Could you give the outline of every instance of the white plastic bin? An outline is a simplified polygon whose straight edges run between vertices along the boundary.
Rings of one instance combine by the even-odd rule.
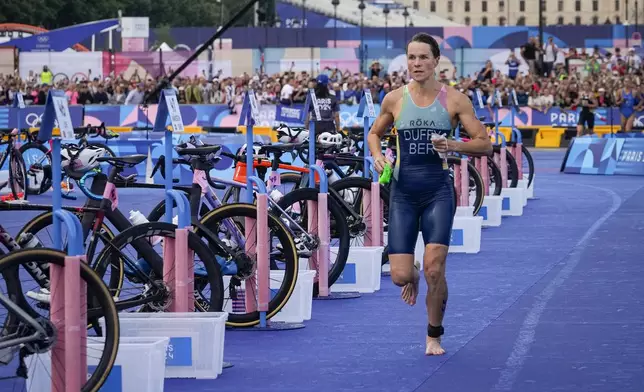
[[[306,320],[311,320],[312,308],[313,285],[316,271],[310,270],[299,270],[296,286],[287,303],[276,315],[271,318],[271,321],[294,323],[301,323]],[[284,277],[284,271],[272,270],[271,273],[270,288],[275,290],[279,289]]]
[[[177,312],[175,313],[119,313],[121,336],[141,337],[146,336],[166,336],[170,338],[167,349],[165,378],[182,378],[215,379],[222,372],[225,334],[225,324],[229,314],[225,312]]]
[[[360,293],[372,293],[380,289],[381,275],[381,266],[382,254],[384,250],[384,246],[371,247],[354,246],[350,248],[346,264],[342,273],[335,283],[330,288],[330,292],[351,292],[356,291]],[[337,253],[337,248],[331,247],[331,253]]]
[[[111,372],[100,390],[104,392],[162,392],[164,389],[165,363],[166,349],[169,342],[169,337],[121,337],[117,356]],[[32,392],[51,392],[51,352],[34,355],[27,358],[27,365],[29,372],[29,377],[26,383],[26,390]],[[87,342],[87,353],[88,379],[94,370],[104,347],[104,339],[100,337],[93,337],[89,336]]]

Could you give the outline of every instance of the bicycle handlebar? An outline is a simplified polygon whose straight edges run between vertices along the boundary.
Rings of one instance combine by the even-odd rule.
[[[85,183],[85,181],[89,178],[95,177],[99,173],[95,171],[91,171],[86,173],[85,173],[78,182],[79,187],[83,194],[85,194],[89,199],[97,201],[101,201],[103,199],[102,195],[97,195],[91,192],[87,187]]]
[[[165,180],[165,171],[163,170],[165,162],[165,155],[160,155],[151,173],[152,178],[159,169],[161,175]],[[221,190],[225,190],[226,186],[214,183],[208,173],[206,173],[206,179],[210,186],[216,189]],[[181,164],[190,166],[192,168],[191,162],[184,159],[178,158],[173,158],[173,164]],[[180,181],[179,179],[173,178],[173,183],[179,183]]]

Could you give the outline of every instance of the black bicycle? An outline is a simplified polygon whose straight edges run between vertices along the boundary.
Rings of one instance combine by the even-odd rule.
[[[0,182],[0,191],[6,187],[9,186],[13,200],[27,200],[27,172],[24,160],[18,148],[16,148],[16,138],[20,136],[17,129],[9,131],[2,131],[1,136],[0,145],[7,145],[6,150],[0,154],[0,170],[8,160],[8,174],[7,181]]]
[[[33,361],[42,361],[41,354],[48,353],[60,339],[60,334],[52,320],[64,319],[64,308],[51,309],[49,305],[51,297],[50,269],[53,264],[65,268],[65,253],[57,250],[45,248],[35,248],[21,249],[0,225],[0,237],[11,253],[6,254],[0,249],[0,274],[2,278],[0,285],[0,305],[6,310],[0,334],[0,364],[8,366],[18,354],[18,361],[15,376],[6,377],[0,380],[28,379],[28,369],[33,369],[37,366]],[[117,355],[119,340],[119,326],[117,309],[107,288],[99,276],[86,263],[80,263],[80,280],[86,287],[87,312],[81,316],[86,317],[88,323],[98,326],[100,317],[104,319],[104,328],[96,329],[97,335],[87,335],[87,342],[103,345],[102,350],[87,348],[87,356],[97,359],[97,365],[92,374],[82,386],[80,391],[95,392],[99,390],[107,378],[114,364]],[[95,338],[102,335],[102,339]]]

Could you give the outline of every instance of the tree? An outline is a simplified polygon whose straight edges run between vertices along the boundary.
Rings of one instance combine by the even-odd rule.
[[[54,29],[97,20],[116,18],[118,10],[122,10],[124,16],[149,16],[151,28],[166,26],[173,27],[212,27],[220,25],[220,9],[224,11],[223,20],[227,21],[246,4],[246,1],[230,0],[223,0],[223,8],[217,0],[181,1],[171,0],[29,0],[3,0],[0,9],[0,23],[20,23],[38,26],[48,29]],[[254,15],[250,11],[235,25],[240,26],[248,26],[253,24]],[[274,0],[268,0],[274,5]],[[273,15],[274,11],[268,12]]]

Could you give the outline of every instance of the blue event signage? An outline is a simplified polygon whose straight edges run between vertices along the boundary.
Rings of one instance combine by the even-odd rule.
[[[357,117],[366,118],[364,117],[371,118],[376,118],[377,116],[376,111],[370,89],[364,89],[364,94],[363,99],[360,100],[360,103],[358,108]],[[364,112],[366,108],[366,113]]]
[[[68,108],[75,128],[87,124],[99,124],[103,122],[108,126],[117,127],[149,127],[156,119],[148,117],[148,111],[136,105],[123,105],[119,106],[107,105],[73,105]],[[179,110],[185,125],[191,125],[205,127],[236,127],[240,119],[239,114],[231,114],[227,105],[179,105]],[[552,108],[544,112],[525,107],[516,109],[516,126],[538,126],[575,127],[579,117],[579,110],[564,110],[560,108]],[[302,105],[286,106],[265,104],[257,106],[258,112],[255,119],[256,125],[267,126],[274,126],[284,121],[294,125],[303,125],[303,113],[308,113]],[[44,113],[45,106],[27,106],[23,109],[5,106],[0,108],[0,129],[9,129],[17,127],[18,110],[23,127],[37,127]],[[359,105],[340,104],[339,116],[342,127],[362,127],[364,122],[362,117],[358,116]],[[614,124],[617,128],[621,120],[618,108],[597,108],[595,112],[595,125],[607,125]],[[478,116],[489,122],[493,121],[493,115],[483,102],[484,107],[480,109],[476,94],[474,104]],[[499,110],[499,118],[502,126],[511,126],[511,109]],[[644,126],[644,112],[636,112],[634,126]],[[171,125],[170,117],[159,123],[165,126]],[[374,103],[375,116],[379,114],[380,104]],[[150,105],[151,110],[155,105]]]
[[[167,119],[169,118],[173,133],[174,132],[184,132],[184,125],[179,106],[175,90],[173,89],[164,89],[161,93],[160,100],[159,98],[160,103],[157,109],[157,113],[154,125],[154,131],[161,132],[166,130]]]
[[[121,365],[114,365],[103,385],[100,389],[101,392],[123,392],[123,370]],[[94,372],[98,366],[88,366],[88,379]]]
[[[74,135],[73,124],[67,103],[67,99],[63,91],[52,89],[49,90],[45,105],[43,117],[38,134],[38,140],[42,142],[49,141],[52,137],[52,131],[57,125],[60,130],[62,138],[67,139],[73,139]]]
[[[563,173],[605,175],[635,175],[644,176],[644,137],[629,136],[631,137],[606,137],[602,138],[592,137],[579,137],[574,139],[569,146],[565,159]]]
[[[166,366],[192,366],[193,362],[192,355],[192,337],[171,337],[166,350]]]
[[[242,105],[242,109],[240,114],[239,119],[238,125],[256,125],[260,116],[259,107],[254,90],[248,90],[245,95]]]

